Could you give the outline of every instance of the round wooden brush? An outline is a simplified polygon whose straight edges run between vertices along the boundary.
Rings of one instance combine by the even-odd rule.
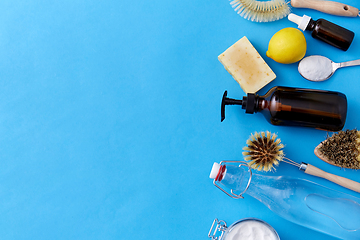
[[[326,179],[344,187],[360,193],[360,183],[356,182],[352,180],[329,173],[326,172],[310,164],[304,163],[300,164],[289,159],[285,157],[282,150],[284,146],[279,138],[277,138],[276,134],[272,134],[268,132],[263,132],[252,134],[251,135],[247,142],[247,146],[243,148],[244,152],[243,153],[245,160],[249,161],[249,165],[253,168],[261,171],[262,170],[268,171],[274,169],[274,165],[277,166],[280,161],[296,166],[301,170],[308,174]]]
[[[360,169],[360,131],[354,129],[350,130],[342,131],[335,133],[331,136],[327,136],[327,139],[319,144],[314,151],[315,155],[324,161],[332,165],[344,168],[356,169]]]

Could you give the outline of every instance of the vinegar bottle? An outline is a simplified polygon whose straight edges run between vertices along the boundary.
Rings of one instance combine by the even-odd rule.
[[[310,18],[309,16],[305,15],[301,17],[291,13],[288,17],[289,20],[297,24],[300,29],[304,31],[307,30],[312,31],[312,37],[320,40],[340,49],[346,51],[350,46],[353,40],[355,34],[351,31],[335,24],[324,19],[319,19],[315,21]]]
[[[227,91],[225,91],[222,99],[221,110],[221,121],[225,120],[225,105],[241,105],[245,112],[251,114],[257,112],[262,113],[269,122],[274,125],[298,126],[309,127],[329,131],[338,131],[343,128],[346,120],[347,110],[347,100],[345,95],[339,92],[316,90],[277,86],[270,89],[264,96],[260,96],[250,93],[241,100],[232,99],[227,97]]]
[[[210,176],[213,180],[214,185],[231,197],[237,199],[244,198],[242,194],[247,194],[261,202],[276,214],[285,219],[294,223],[341,239],[360,239],[360,199],[351,195],[330,189],[307,180],[294,178],[283,176],[266,176],[252,173],[250,168],[246,162],[236,161],[222,161],[220,164],[214,163]]]

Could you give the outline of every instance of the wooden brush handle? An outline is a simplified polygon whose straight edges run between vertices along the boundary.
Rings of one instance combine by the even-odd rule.
[[[312,165],[308,164],[307,165],[305,172],[307,174],[323,178],[335,183],[344,187],[360,193],[360,183],[354,181],[349,179],[332,174],[331,174],[320,169]]]
[[[330,1],[318,0],[291,0],[291,5],[296,8],[308,8],[320,11],[326,13],[334,15],[341,16],[355,17],[359,15],[359,10],[356,8],[342,3]]]

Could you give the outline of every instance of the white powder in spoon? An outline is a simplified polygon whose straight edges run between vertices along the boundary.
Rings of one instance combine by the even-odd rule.
[[[226,240],[278,240],[278,238],[272,229],[271,229],[265,224],[261,222],[253,220],[248,220],[239,223],[232,229],[226,237]]]
[[[308,80],[319,81],[327,79],[332,73],[332,62],[331,60],[327,58],[322,56],[315,55],[313,56],[307,57],[300,61],[298,69],[301,75]]]

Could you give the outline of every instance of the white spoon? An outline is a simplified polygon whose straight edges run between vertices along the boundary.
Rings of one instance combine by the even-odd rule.
[[[298,70],[301,75],[306,79],[312,81],[322,81],[326,80],[331,77],[338,68],[352,66],[360,65],[360,59],[358,60],[349,61],[340,63],[336,63],[327,58],[323,56],[317,55],[312,55],[301,60],[298,66]]]

